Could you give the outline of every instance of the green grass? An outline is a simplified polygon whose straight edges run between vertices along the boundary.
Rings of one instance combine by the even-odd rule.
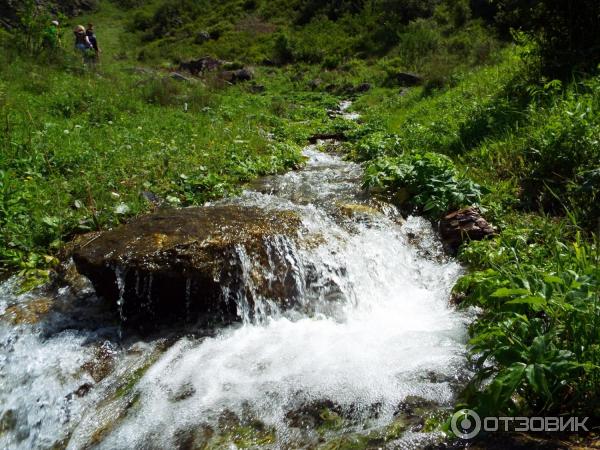
[[[598,416],[600,399],[596,388],[600,379],[600,265],[598,240],[594,235],[599,220],[597,174],[600,169],[599,121],[600,77],[592,77],[563,86],[560,82],[538,82],[525,76],[529,68],[517,49],[507,49],[501,56],[501,64],[454,74],[454,85],[434,92],[422,87],[402,96],[387,88],[376,89],[356,102],[371,129],[352,144],[352,157],[369,162],[365,178],[366,185],[384,188],[394,202],[419,206],[435,218],[458,207],[477,203],[484,214],[500,228],[500,237],[463,245],[458,258],[472,269],[455,288],[455,297],[462,300],[461,307],[476,306],[482,311],[470,328],[470,348],[476,375],[463,393],[459,407],[472,407],[484,415],[529,415],[574,414]],[[463,195],[471,190],[458,189],[460,178],[481,184],[483,194],[476,198]],[[455,166],[436,164],[435,152],[450,156]],[[427,175],[420,180],[417,168]],[[421,158],[431,163],[415,164]]]
[[[148,191],[172,206],[200,204],[208,200],[237,192],[241,184],[258,176],[287,170],[301,163],[300,149],[311,132],[327,120],[326,109],[337,101],[329,95],[287,94],[288,76],[281,71],[257,73],[267,86],[268,94],[254,95],[241,86],[214,88],[202,82],[185,84],[169,79],[167,73],[156,72],[136,74],[124,71],[82,70],[77,60],[69,60],[67,67],[41,67],[25,60],[15,59],[0,74],[0,110],[4,131],[0,145],[0,218],[1,230],[0,261],[5,268],[32,269],[51,265],[60,247],[75,234],[112,226],[153,207],[141,194]],[[306,106],[298,109],[296,99],[300,99]]]

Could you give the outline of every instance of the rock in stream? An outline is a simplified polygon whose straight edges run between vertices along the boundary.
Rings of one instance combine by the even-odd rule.
[[[207,322],[217,321],[230,322],[243,315],[243,299],[250,310],[259,295],[282,302],[279,307],[294,301],[296,285],[288,276],[286,258],[273,259],[287,251],[284,247],[291,247],[301,222],[296,213],[289,211],[267,211],[251,207],[222,205],[196,208],[163,210],[137,219],[123,226],[83,240],[74,250],[73,257],[78,271],[90,279],[97,293],[118,308],[124,321],[131,325],[141,326],[145,324],[170,321],[185,318]]]

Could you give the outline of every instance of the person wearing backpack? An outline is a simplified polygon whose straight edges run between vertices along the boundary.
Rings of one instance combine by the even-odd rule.
[[[83,53],[92,48],[91,44],[88,37],[87,38],[85,27],[79,24],[74,30],[75,42],[75,48]]]

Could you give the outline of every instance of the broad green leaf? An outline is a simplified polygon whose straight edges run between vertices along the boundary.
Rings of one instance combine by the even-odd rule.
[[[531,297],[526,297],[514,299],[507,302],[505,304],[515,305],[516,304],[527,304],[533,306],[542,306],[547,304],[547,302],[545,298],[537,296],[529,296]]]
[[[544,282],[549,283],[551,283],[564,284],[564,280],[561,278],[557,276],[553,275],[546,275],[544,278]]]
[[[518,295],[525,295],[531,293],[526,289],[518,288],[514,289],[508,288],[500,288],[493,293],[492,292],[491,297],[500,298],[504,298],[513,296]]]

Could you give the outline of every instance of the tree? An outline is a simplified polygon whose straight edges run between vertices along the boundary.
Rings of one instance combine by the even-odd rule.
[[[521,30],[531,35],[537,44],[542,64],[542,69],[545,74],[556,77],[568,77],[574,69],[585,70],[595,69],[600,61],[600,0],[493,0],[498,9],[497,20],[499,25]]]

